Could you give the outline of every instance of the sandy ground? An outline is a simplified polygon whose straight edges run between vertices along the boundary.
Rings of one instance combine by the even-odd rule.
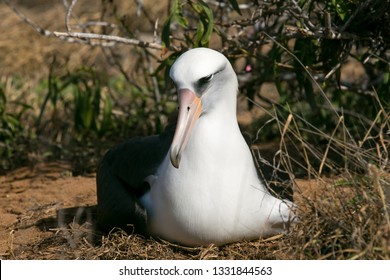
[[[23,258],[32,253],[25,250],[56,234],[62,223],[69,222],[68,217],[77,219],[83,212],[92,209],[91,205],[96,205],[95,176],[85,177],[72,177],[68,164],[62,163],[52,163],[50,164],[39,164],[33,168],[22,168],[0,177],[0,258],[8,258],[13,256],[19,258]]]

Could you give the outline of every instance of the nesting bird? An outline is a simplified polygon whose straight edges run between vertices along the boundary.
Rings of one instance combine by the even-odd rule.
[[[100,227],[107,230],[113,227],[125,227],[129,224],[148,234],[189,246],[207,245],[213,243],[218,245],[241,240],[247,240],[274,235],[283,232],[289,224],[293,216],[291,202],[279,199],[271,195],[259,178],[250,150],[239,129],[236,114],[236,107],[238,87],[237,77],[228,59],[219,52],[205,48],[196,48],[183,53],[173,65],[169,75],[177,87],[179,110],[176,126],[169,126],[161,135],[132,139],[109,151],[102,161],[97,174],[98,222]]]

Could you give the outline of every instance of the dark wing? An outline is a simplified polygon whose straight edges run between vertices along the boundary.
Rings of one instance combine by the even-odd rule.
[[[156,173],[158,167],[162,162],[169,150],[173,138],[176,122],[169,125],[161,135],[134,138],[127,141],[108,151],[101,162],[97,174],[98,226],[104,231],[108,231],[115,227],[121,228],[127,230],[134,230],[128,225],[134,225],[136,231],[146,234],[146,223],[147,219],[145,210],[138,202],[139,197],[147,191],[149,187],[145,181],[145,178]]]

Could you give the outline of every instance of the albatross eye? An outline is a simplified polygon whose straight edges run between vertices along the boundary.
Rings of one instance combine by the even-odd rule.
[[[200,79],[199,78],[199,83],[201,84],[205,84],[209,82],[213,79],[214,75],[215,74],[211,74],[209,75],[204,77]]]

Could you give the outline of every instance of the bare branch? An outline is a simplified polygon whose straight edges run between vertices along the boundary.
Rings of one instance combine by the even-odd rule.
[[[43,28],[27,17],[21,12],[12,4],[11,4],[9,0],[3,0],[5,4],[11,8],[17,16],[18,16],[26,23],[32,27],[40,34],[48,37],[53,35],[52,32]]]
[[[137,0],[137,9],[136,13],[137,17],[140,17],[142,11],[143,5],[143,1],[141,0]]]
[[[356,40],[363,39],[358,36],[351,33],[346,32],[340,33],[333,30],[322,29],[318,29],[315,33],[308,29],[296,27],[297,26],[286,25],[283,34],[286,38],[304,38],[323,39],[346,40]]]
[[[66,29],[69,34],[71,32],[70,23],[69,25],[70,19],[70,17],[72,13],[73,9],[76,4],[78,0],[72,0],[72,2],[69,6],[66,0],[64,0],[64,4],[68,5],[68,7],[65,20]]]
[[[86,30],[90,27],[105,27],[116,28],[117,26],[117,25],[112,23],[100,21],[87,21],[89,22],[79,23],[74,25],[74,27],[82,30]]]
[[[158,106],[162,106],[159,104],[161,100],[161,95],[158,84],[158,80],[157,80],[156,76],[153,76],[153,72],[154,72],[149,52],[147,50],[143,50],[143,55],[147,63],[148,71],[152,79],[154,91],[155,96],[155,100],[157,101]]]
[[[112,44],[119,43],[136,46],[144,48],[149,48],[153,49],[162,50],[163,48],[161,44],[153,42],[146,42],[135,39],[121,37],[119,36],[109,35],[90,33],[70,32],[70,33],[65,32],[61,32],[53,31],[53,35],[61,39],[69,38],[86,40],[90,43],[96,45],[104,45],[102,44],[97,44],[90,40],[106,41],[106,43],[111,43],[111,45],[105,45],[108,46],[112,46]]]
[[[204,2],[208,4],[210,4],[219,7],[224,7],[228,6],[228,4],[221,1],[209,0],[205,0]],[[248,4],[240,4],[238,5],[240,9],[240,10],[244,10],[251,9],[254,5],[254,3],[250,3]]]
[[[157,32],[159,19],[157,18],[155,22],[153,36],[153,42],[154,44],[157,40]]]
[[[54,36],[62,40],[72,43],[78,43],[87,44],[92,46],[113,47],[118,43],[135,46],[143,48],[147,48],[159,50],[163,49],[162,45],[156,42],[155,37],[153,42],[147,42],[136,39],[110,35],[91,33],[72,32],[70,25],[70,17],[77,0],[72,0],[72,2],[69,6],[68,1],[64,0],[64,4],[67,10],[65,21],[67,32],[50,31],[42,27],[30,19],[17,9],[11,1],[7,0],[3,0],[7,6],[11,8],[17,16],[19,16],[23,21],[34,29],[40,34],[46,37],[50,37]],[[91,25],[108,26],[113,26],[112,24],[103,22],[89,22],[82,25],[76,25],[79,26],[87,26]],[[171,45],[170,50],[176,51],[180,49],[180,48]]]

